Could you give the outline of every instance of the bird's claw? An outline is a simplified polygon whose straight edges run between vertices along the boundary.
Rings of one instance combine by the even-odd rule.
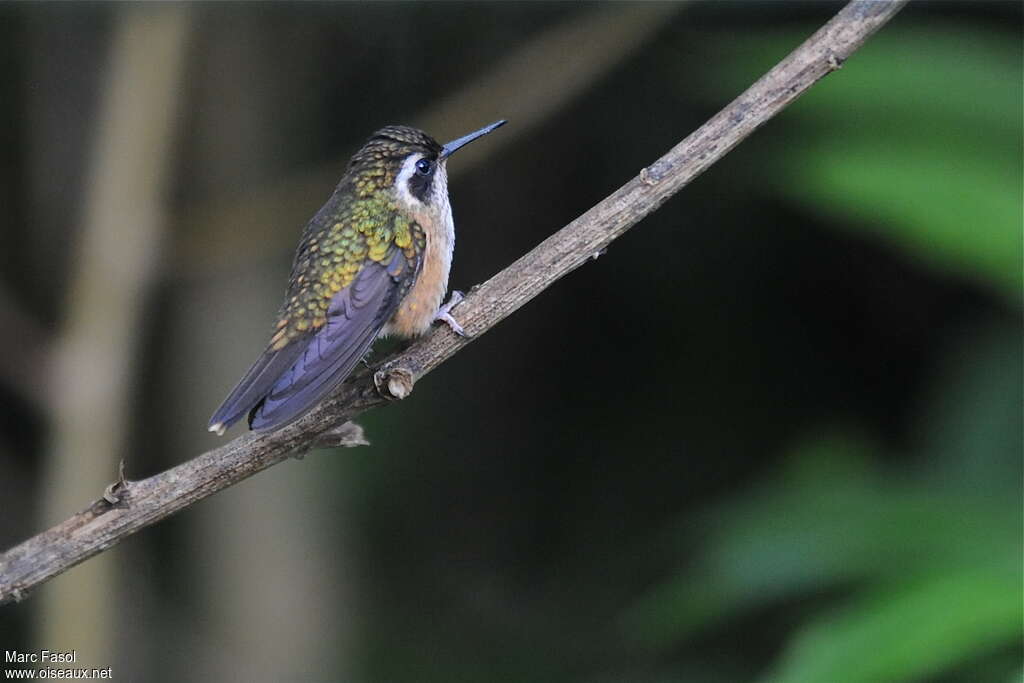
[[[465,330],[454,318],[450,313],[452,309],[464,300],[464,295],[461,291],[455,290],[451,294],[447,302],[440,307],[435,317],[435,321],[440,321],[448,325],[451,330],[457,335],[463,337],[467,337],[471,336]]]

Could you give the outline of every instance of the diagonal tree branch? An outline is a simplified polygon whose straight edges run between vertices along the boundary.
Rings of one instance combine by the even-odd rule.
[[[391,356],[376,371],[362,370],[339,387],[332,396],[294,424],[274,433],[250,433],[162,473],[137,482],[117,482],[93,505],[63,522],[0,555],[0,603],[21,599],[34,587],[115,544],[136,531],[283,460],[322,445],[350,445],[362,437],[343,424],[363,412],[409,394],[415,379],[427,374],[470,342],[440,327],[410,347]],[[582,265],[651,212],[827,74],[835,70],[873,34],[900,10],[907,0],[853,0],[817,32],[714,117],[621,188],[470,293],[457,312],[468,332],[478,337],[568,273]]]

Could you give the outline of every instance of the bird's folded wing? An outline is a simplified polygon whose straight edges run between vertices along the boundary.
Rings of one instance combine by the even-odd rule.
[[[255,405],[261,401],[281,375],[287,371],[302,354],[308,344],[309,336],[294,340],[279,350],[268,348],[246,373],[210,419],[209,427],[210,431],[221,433],[248,413]]]
[[[352,371],[396,309],[401,298],[414,277],[415,269],[408,267],[402,250],[393,247],[382,262],[366,260],[349,285],[335,294],[330,303],[325,324],[304,336],[293,340],[280,350],[268,349],[243,378],[211,420],[211,425],[228,426],[249,412],[249,426],[255,430],[269,430],[281,427],[295,420],[321,400]]]

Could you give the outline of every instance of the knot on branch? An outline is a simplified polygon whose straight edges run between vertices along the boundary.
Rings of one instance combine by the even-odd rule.
[[[366,439],[363,428],[354,422],[346,422],[331,428],[316,437],[309,447],[296,453],[294,457],[300,460],[311,448],[329,448],[348,447],[367,446],[371,443]]]
[[[129,506],[128,502],[129,486],[130,482],[125,478],[125,462],[122,458],[119,465],[118,479],[106,487],[100,499],[94,505],[94,513],[101,514],[109,509],[118,508],[126,508]],[[96,509],[97,507],[105,509]]]
[[[402,400],[412,392],[415,381],[414,373],[409,369],[404,367],[389,368],[385,367],[374,373],[374,383],[379,394],[387,400]]]

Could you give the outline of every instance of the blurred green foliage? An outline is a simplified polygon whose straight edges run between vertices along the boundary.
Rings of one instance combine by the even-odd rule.
[[[698,548],[695,558],[677,574],[658,583],[623,612],[618,624],[623,637],[641,651],[665,655],[703,633],[718,631],[767,607],[794,604],[799,621],[777,661],[760,679],[780,683],[928,680],[957,671],[967,680],[978,680],[970,668],[988,654],[1017,651],[1022,637],[1022,528],[1020,514],[1022,407],[1019,329],[1001,327],[976,332],[947,354],[947,362],[934,379],[931,403],[916,413],[914,442],[906,453],[895,454],[857,427],[817,426],[788,451],[785,470],[711,506],[670,533],[667,548]],[[801,133],[772,148],[759,175],[780,196],[845,229],[871,235],[936,270],[983,284],[1016,308],[1022,299],[1021,55],[1019,43],[964,29],[915,27],[883,32],[845,65],[841,72],[813,89],[784,115]],[[810,33],[810,28],[722,43],[727,58],[708,69],[708,91],[724,98],[736,92]]]
[[[1006,513],[1019,498],[1013,485],[1020,473],[1014,450],[996,450],[1001,460],[981,468],[984,477],[964,477],[958,470],[960,463],[978,462],[979,451],[969,439],[939,455],[924,448],[910,469],[884,465],[880,446],[855,431],[835,430],[793,448],[787,471],[713,507],[702,519],[687,523],[678,543],[706,538],[697,565],[655,588],[623,615],[623,634],[645,649],[668,649],[697,630],[717,627],[738,613],[802,594],[840,594],[797,630],[776,671],[764,680],[793,682],[915,680],[1018,642],[1020,633],[1021,579],[1019,571],[1021,527],[1018,519]],[[965,382],[953,384],[953,396],[941,398],[959,406],[971,407],[976,383],[991,388],[992,396],[982,396],[982,405],[1008,406],[1021,397],[1013,381],[980,383],[993,360],[1006,361],[1005,349],[988,346],[966,359]],[[984,415],[968,407],[964,414],[947,416],[966,432],[1011,445],[1021,428],[1020,414]],[[922,436],[926,445],[938,436],[926,431]],[[1021,367],[1018,349],[1011,367]]]
[[[1016,303],[1022,299],[1021,239],[1022,185],[1020,154],[1022,148],[1021,115],[1022,90],[1019,41],[994,38],[989,32],[944,26],[917,27],[882,32],[845,64],[837,76],[826,79],[793,105],[789,114],[804,131],[797,144],[779,152],[774,185],[781,194],[853,229],[871,233],[927,264],[992,285]],[[771,64],[808,34],[800,31],[754,36],[741,44],[725,44],[726,59],[708,71],[709,81],[722,96],[742,89],[759,66]]]

